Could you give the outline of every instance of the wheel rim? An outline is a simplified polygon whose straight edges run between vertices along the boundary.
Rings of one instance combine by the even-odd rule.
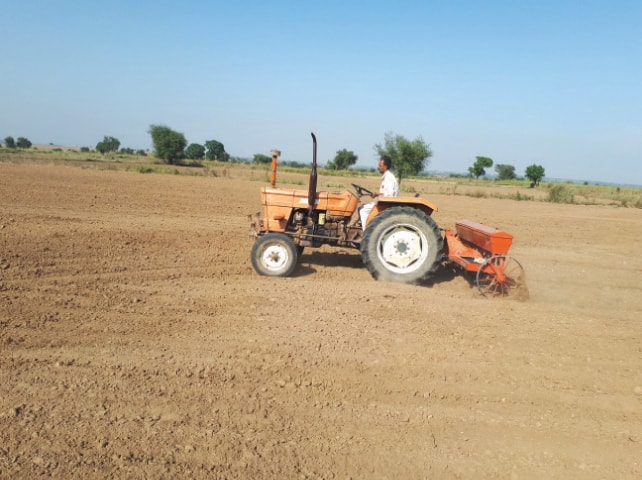
[[[380,237],[378,244],[377,253],[380,260],[388,270],[397,273],[408,273],[416,270],[421,267],[428,255],[429,244],[427,238],[423,232],[414,226],[409,224],[403,224],[399,225],[395,225],[384,231]]]
[[[289,263],[289,255],[287,249],[282,245],[274,243],[272,244],[268,244],[263,251],[261,257],[261,264],[267,269],[271,271],[278,271],[284,268]]]
[[[486,260],[480,267],[476,275],[476,282],[478,290],[482,295],[492,297],[503,297],[514,296],[520,292],[525,291],[525,276],[523,268],[519,262],[511,257],[497,255]]]

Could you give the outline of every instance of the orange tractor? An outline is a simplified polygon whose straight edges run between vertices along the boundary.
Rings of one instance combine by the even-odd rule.
[[[464,220],[457,222],[455,231],[448,229],[441,230],[431,216],[438,206],[420,197],[390,197],[380,196],[366,221],[366,225],[361,225],[358,213],[360,197],[373,193],[362,186],[352,184],[354,191],[318,192],[317,185],[316,137],[313,133],[313,159],[308,190],[285,189],[276,187],[277,158],[281,152],[273,151],[271,185],[261,189],[262,211],[250,216],[252,220],[251,235],[256,237],[251,252],[252,265],[258,274],[272,276],[288,276],[293,273],[305,247],[316,248],[326,245],[359,249],[365,266],[375,279],[408,283],[421,283],[430,278],[444,262],[450,262],[475,275],[476,285],[482,294],[492,296],[509,296],[525,289],[524,271],[517,261],[506,255],[513,239],[511,235],[481,224]]]

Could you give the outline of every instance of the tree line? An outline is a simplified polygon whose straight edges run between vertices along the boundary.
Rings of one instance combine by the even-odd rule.
[[[223,161],[228,161],[230,157],[225,150],[223,143],[217,140],[206,140],[204,144],[192,143],[188,144],[184,134],[173,130],[165,125],[150,125],[149,132],[152,138],[155,154],[159,158],[163,159],[167,164],[174,164],[186,158],[192,160],[199,160],[203,159]]]
[[[428,166],[433,153],[430,147],[421,136],[411,140],[389,131],[384,137],[384,142],[373,147],[379,156],[388,155],[392,160],[393,168],[399,181],[408,176],[417,176]],[[356,164],[358,157],[354,152],[346,149],[337,150],[335,157],[327,162],[326,168],[330,170],[347,170]],[[486,174],[486,168],[493,167],[493,161],[490,157],[478,156],[474,164],[468,169],[470,177],[479,178]],[[537,165],[532,165],[526,168],[525,177],[531,181],[531,186],[537,186],[545,175],[544,167]],[[514,165],[496,164],[495,169],[498,180],[512,180],[517,178]],[[263,154],[254,154],[253,163],[266,164],[271,162],[271,157]]]
[[[225,150],[223,143],[217,140],[208,140],[203,143],[188,143],[184,134],[176,131],[165,125],[150,125],[148,133],[151,135],[155,156],[170,164],[176,164],[185,159],[196,161],[204,159],[210,160],[227,161],[231,158]],[[430,147],[421,136],[411,140],[389,131],[384,137],[384,143],[374,145],[374,149],[379,156],[387,155],[393,160],[393,168],[400,182],[405,177],[419,175],[429,164],[433,153]],[[356,164],[358,157],[354,152],[344,148],[336,152],[335,157],[327,162],[326,168],[332,170],[348,170]],[[468,176],[477,179],[484,176],[487,168],[492,167],[494,163],[490,157],[478,156],[472,166],[468,168]],[[120,141],[112,136],[104,136],[103,140],[96,144],[96,150],[104,155],[119,151]],[[531,183],[531,187],[537,187],[545,175],[544,166],[533,164],[526,168],[524,175]],[[506,164],[496,164],[494,166],[498,181],[517,179],[514,166]],[[32,144],[26,137],[18,137],[16,141],[12,136],[7,136],[4,140],[6,148],[30,148]],[[271,162],[271,157],[264,154],[256,153],[251,161],[258,164],[267,164]],[[121,149],[121,153],[146,155],[143,150]]]
[[[4,140],[4,144],[6,148],[11,149],[15,149],[17,148],[22,149],[26,149],[31,148],[32,142],[28,139],[24,137],[19,137],[16,139],[13,138],[13,136],[7,136]]]
[[[478,179],[486,174],[486,168],[492,167],[494,162],[491,158],[483,156],[477,156],[476,160],[472,166],[468,168],[469,176]],[[538,186],[545,175],[545,171],[544,166],[533,164],[526,167],[524,176],[531,182],[531,187],[535,187]],[[497,180],[503,181],[517,179],[514,166],[506,164],[495,164],[495,171],[497,174]]]
[[[214,140],[207,141],[204,145],[193,143],[188,145],[184,135],[164,125],[151,125],[149,132],[151,134],[156,156],[171,164],[184,158],[195,160],[206,158],[210,160],[228,161],[230,157],[221,142]],[[421,136],[411,140],[389,131],[384,137],[384,142],[373,147],[379,156],[387,155],[392,158],[393,168],[400,182],[404,178],[418,175],[428,166],[433,153],[430,147]],[[354,152],[344,148],[336,152],[335,157],[327,162],[326,168],[332,170],[347,170],[356,164],[358,157]],[[469,176],[477,178],[486,174],[486,168],[493,166],[493,161],[490,157],[477,156],[474,164],[469,169]],[[532,165],[526,168],[525,177],[531,181],[531,186],[538,186],[545,174],[544,168],[539,165]],[[499,180],[509,180],[516,179],[515,167],[511,165],[497,164],[495,168]],[[258,153],[253,156],[252,161],[257,164],[269,164],[272,158],[265,154]]]

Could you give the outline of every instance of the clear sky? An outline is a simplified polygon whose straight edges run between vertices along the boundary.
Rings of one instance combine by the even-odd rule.
[[[24,136],[35,143],[94,147],[106,134],[120,139],[122,147],[151,149],[150,124],[163,124],[184,134],[189,143],[222,142],[230,156],[249,157],[278,148],[283,160],[312,161],[311,131],[318,135],[318,161],[322,166],[344,147],[359,156],[358,166],[376,167],[375,146],[389,131],[412,140],[421,136],[434,152],[427,170],[465,173],[479,155],[493,158],[495,163],[514,165],[519,176],[531,163],[545,166],[546,177],[642,185],[642,4],[641,0],[412,1],[302,0],[66,1],[0,0],[0,138]]]

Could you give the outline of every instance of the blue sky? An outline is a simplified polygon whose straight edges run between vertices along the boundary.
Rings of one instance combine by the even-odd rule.
[[[642,185],[642,4],[639,0],[477,1],[277,1],[62,1],[0,0],[0,138],[25,136],[35,143],[93,147],[106,135],[116,136],[124,147],[151,149],[150,124],[163,124],[184,134],[190,144],[219,139],[231,156],[248,157],[280,148],[283,160],[312,161],[311,131],[318,135],[318,159],[322,165],[344,147],[358,155],[358,166],[376,166],[375,146],[390,131],[412,140],[421,136],[434,152],[427,170],[465,173],[478,156],[489,156],[497,163],[514,165],[519,176],[533,163],[545,166],[546,177]]]

